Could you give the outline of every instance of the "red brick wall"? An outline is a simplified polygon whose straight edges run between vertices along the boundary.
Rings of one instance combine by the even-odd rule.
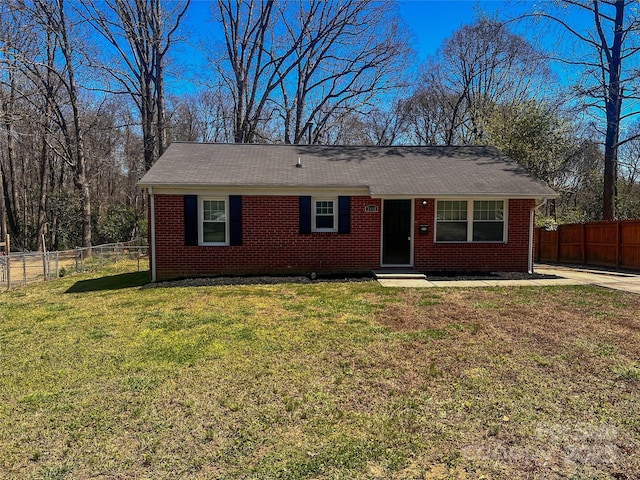
[[[244,196],[242,202],[243,246],[184,246],[184,208],[182,195],[155,195],[156,274],[158,280],[181,277],[230,274],[248,274],[271,273],[285,274],[318,272],[363,271],[380,268],[381,242],[381,200],[362,197],[351,197],[351,234],[325,233],[299,234],[298,196]],[[437,244],[433,242],[434,200],[428,200],[426,206],[422,207],[422,199],[415,199],[414,246],[414,267],[419,270],[498,271],[525,271],[527,267],[529,209],[535,205],[533,200],[509,200],[509,219],[508,244]],[[418,235],[418,224],[429,224],[428,235]],[[378,213],[365,212],[365,205],[378,205]]]
[[[156,257],[157,279],[203,275],[269,273],[287,274],[292,273],[355,271],[367,271],[380,265],[380,201],[366,197],[351,197],[351,234],[325,233],[299,234],[299,201],[297,196],[243,196],[242,201],[242,246],[184,246],[183,197],[178,195],[155,195],[156,233]],[[365,205],[378,205],[379,213],[365,213]]]
[[[458,271],[526,271],[528,266],[529,220],[530,209],[535,206],[535,199],[518,200],[513,199],[508,201],[508,243],[434,243],[435,200],[428,198],[426,206],[422,207],[422,199],[416,199],[415,204],[414,247],[414,268],[425,271],[439,271],[443,270]],[[428,235],[418,235],[418,227],[421,223],[429,225]]]

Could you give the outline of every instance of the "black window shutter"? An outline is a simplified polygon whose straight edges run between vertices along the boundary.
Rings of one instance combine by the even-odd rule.
[[[338,196],[338,233],[343,234],[350,234],[350,197],[346,196]]]
[[[198,197],[195,195],[184,195],[184,219],[185,241],[186,246],[198,246]]]
[[[312,229],[312,225],[311,204],[311,196],[299,196],[299,234],[310,234]]]
[[[230,246],[242,246],[242,197],[238,195],[230,195],[229,200],[230,240]]]

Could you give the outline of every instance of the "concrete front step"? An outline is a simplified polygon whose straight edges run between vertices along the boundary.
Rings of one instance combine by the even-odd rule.
[[[410,270],[381,270],[372,272],[377,280],[390,280],[394,279],[403,280],[425,280],[426,276],[422,273]]]

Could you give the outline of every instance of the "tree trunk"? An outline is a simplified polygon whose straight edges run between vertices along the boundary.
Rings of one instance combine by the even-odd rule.
[[[46,92],[45,105],[45,109],[43,113],[42,145],[40,159],[40,193],[37,220],[37,251],[44,251],[44,236],[46,233],[46,211],[49,182],[50,151],[49,146],[49,123],[53,113],[53,108],[52,101],[54,93],[51,81],[54,59],[53,50],[52,52],[53,44],[50,40],[47,43],[47,67],[45,85]]]
[[[616,219],[616,208],[617,160],[622,97],[621,76],[621,51],[623,36],[623,27],[625,0],[619,0],[615,2],[616,12],[614,26],[614,39],[608,59],[608,68],[609,80],[607,88],[607,95],[605,99],[606,117],[607,122],[605,140],[604,169],[603,210],[603,219],[609,221]],[[598,15],[597,2],[595,2],[595,14]]]
[[[72,50],[68,37],[63,0],[57,0],[60,26],[61,48],[66,63],[69,99],[72,108],[75,139],[75,161],[74,182],[79,192],[80,196],[82,211],[82,246],[89,249],[86,255],[91,256],[92,229],[91,220],[91,201],[89,183],[86,172],[86,164],[85,151],[83,137],[83,130],[81,125],[79,109],[79,97],[75,80]]]
[[[157,122],[156,126],[158,141],[158,157],[162,155],[167,147],[166,113],[163,64],[164,58],[164,54],[161,43],[162,11],[159,0],[153,0],[150,15],[150,21],[152,32],[152,42],[153,54],[155,58],[155,65],[154,80],[156,96],[156,110]]]
[[[9,82],[9,97],[3,106],[5,117],[4,125],[7,137],[6,144],[6,155],[8,171],[9,174],[7,179],[6,170],[3,170],[2,180],[4,184],[4,188],[6,197],[5,206],[6,217],[9,222],[9,229],[13,236],[14,244],[17,245],[23,241],[20,217],[21,213],[21,204],[17,186],[14,140],[15,136],[14,124],[15,106],[14,100],[16,90],[14,72],[14,68],[8,68],[7,72],[10,77]]]
[[[38,208],[37,227],[37,251],[44,251],[43,237],[46,233],[46,210],[48,190],[49,170],[49,147],[45,138],[42,145],[41,158],[40,183],[40,195]]]
[[[156,160],[156,145],[154,133],[154,127],[155,117],[153,96],[149,74],[143,72],[141,82],[141,117],[142,125],[145,172],[148,171]]]
[[[4,183],[4,176],[0,168],[0,241],[5,241],[7,232],[7,228],[5,196]]]

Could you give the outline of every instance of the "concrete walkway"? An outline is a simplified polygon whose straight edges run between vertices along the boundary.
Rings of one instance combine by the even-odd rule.
[[[391,275],[387,277],[380,275],[377,281],[384,287],[412,287],[417,288],[450,287],[484,287],[507,286],[552,286],[575,285],[593,285],[640,294],[640,274],[636,274],[601,270],[593,270],[588,268],[545,265],[536,265],[534,271],[541,274],[554,275],[561,278],[554,279],[492,280],[430,281],[422,275]]]

